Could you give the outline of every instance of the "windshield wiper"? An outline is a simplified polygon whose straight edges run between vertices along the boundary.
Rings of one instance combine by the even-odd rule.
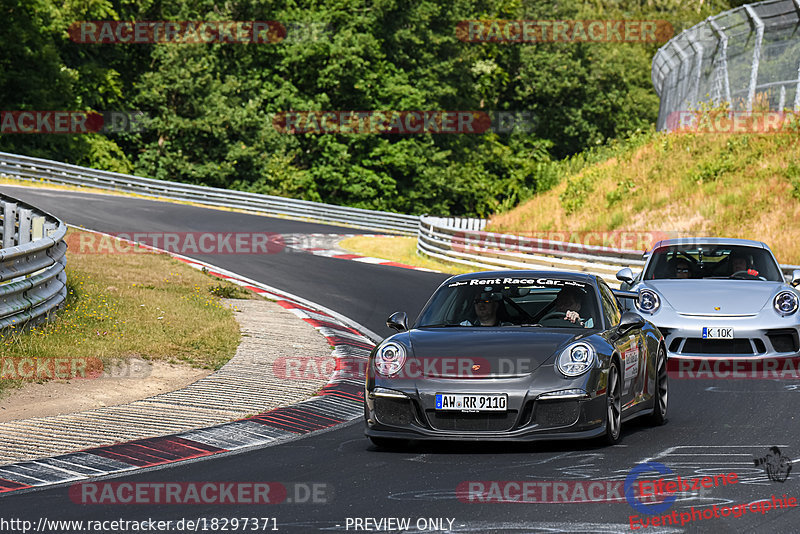
[[[543,325],[539,323],[524,323],[519,325],[519,326],[524,327],[543,327]]]
[[[420,328],[424,328],[443,327],[454,327],[463,326],[457,323],[440,323],[438,324],[431,324],[421,325]]]

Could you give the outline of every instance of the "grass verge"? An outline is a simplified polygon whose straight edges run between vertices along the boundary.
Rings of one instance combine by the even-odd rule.
[[[53,322],[36,327],[25,333],[4,332],[0,340],[4,362],[10,359],[82,358],[100,360],[104,366],[132,357],[176,363],[182,362],[199,368],[218,369],[233,356],[240,339],[239,327],[231,311],[221,303],[219,296],[257,298],[238,286],[204,274],[164,254],[157,254],[135,248],[128,254],[80,253],[68,250],[67,263],[68,296],[66,305]],[[20,385],[24,381],[7,378],[14,376],[4,364],[0,372],[0,395],[7,389]],[[70,229],[69,234],[85,233]]]
[[[752,239],[767,242],[781,263],[800,264],[800,242],[795,238],[800,232],[800,142],[793,134],[720,134],[658,133],[644,144],[575,173],[552,189],[538,195],[509,212],[493,216],[487,231],[539,236],[544,232],[577,232],[579,238],[606,231],[623,232],[656,232],[674,236],[716,236]]]

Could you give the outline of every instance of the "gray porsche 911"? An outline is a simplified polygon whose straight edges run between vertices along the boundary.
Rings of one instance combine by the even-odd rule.
[[[623,421],[639,416],[647,416],[652,424],[663,424],[667,414],[668,384],[665,347],[660,332],[636,312],[622,312],[617,297],[636,298],[636,293],[612,291],[604,281],[592,275],[534,271],[497,271],[466,274],[449,278],[435,291],[411,328],[403,311],[392,314],[386,325],[399,331],[379,344],[371,353],[367,368],[365,406],[366,435],[379,447],[396,446],[401,439],[518,440],[601,438],[610,444],[619,441]]]
[[[642,272],[635,277],[629,268],[623,269],[616,275],[623,283],[622,287],[639,293],[636,309],[656,325],[665,337],[670,359],[749,358],[755,359],[795,357],[800,349],[800,316],[798,309],[800,294],[793,288],[800,280],[800,271],[794,271],[792,285],[787,284],[777,262],[768,246],[762,242],[725,238],[683,238],[657,242],[651,251]]]

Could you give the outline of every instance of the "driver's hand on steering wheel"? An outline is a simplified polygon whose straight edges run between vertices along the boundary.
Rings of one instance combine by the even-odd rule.
[[[573,323],[574,323],[580,319],[578,312],[572,310],[568,310],[565,315],[565,320],[569,321]]]

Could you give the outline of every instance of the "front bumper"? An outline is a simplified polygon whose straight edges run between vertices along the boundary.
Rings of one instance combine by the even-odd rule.
[[[530,379],[428,379],[405,385],[382,381],[367,389],[365,412],[367,436],[427,440],[500,440],[528,441],[548,439],[578,439],[595,437],[604,434],[607,409],[605,388],[598,392],[597,387],[587,387],[608,375],[598,368],[586,373],[593,376],[568,380],[560,378],[540,384]],[[489,412],[469,413],[458,411],[443,411],[434,409],[436,393],[507,393],[508,403],[506,412]],[[567,397],[549,397],[542,394],[569,389],[582,389],[586,394]],[[550,365],[548,373],[555,375]]]
[[[800,355],[800,328],[797,317],[769,317],[765,319],[761,315],[743,316],[684,315],[675,313],[658,313],[654,316],[644,316],[656,325],[664,336],[669,358],[708,358],[719,357],[752,359],[793,357]],[[716,327],[733,328],[733,339],[702,339],[703,327]]]

